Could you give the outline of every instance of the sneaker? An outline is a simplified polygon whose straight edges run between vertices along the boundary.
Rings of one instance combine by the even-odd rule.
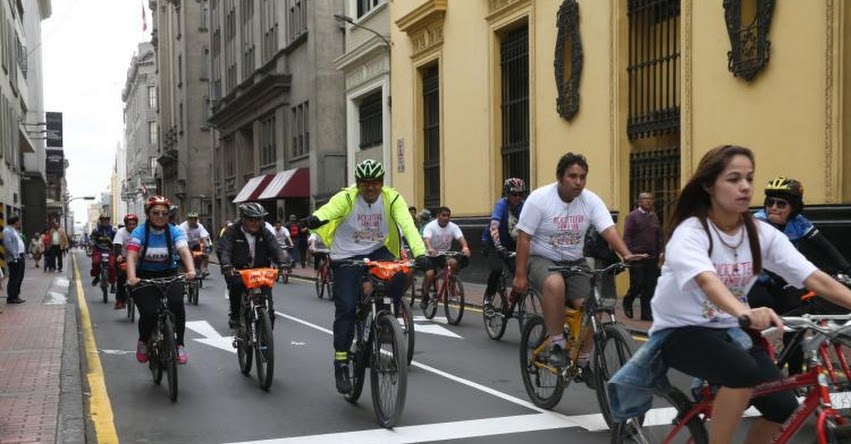
[[[578,382],[584,382],[587,387],[593,390],[596,390],[596,381],[593,373],[591,368],[590,361],[586,362],[578,362],[578,366],[580,370],[575,379]]]
[[[558,344],[550,344],[547,351],[547,362],[551,365],[555,367],[562,368],[566,366],[568,362],[566,352],[562,346]]]
[[[145,363],[148,361],[149,357],[148,347],[146,343],[142,341],[137,342],[136,358],[139,363]]]
[[[93,286],[97,286],[100,281],[100,279],[99,275],[98,275],[94,277],[91,284]]]
[[[125,303],[121,301],[116,300],[113,308],[116,310],[120,310],[125,308]]]
[[[336,388],[339,393],[344,394],[350,393],[352,389],[349,372],[349,364],[344,361],[335,361],[334,365]]]
[[[7,299],[7,304],[20,304],[26,302],[26,300],[19,297],[17,298],[11,299]]]
[[[115,284],[111,284],[110,288],[110,292],[111,294],[115,294],[116,292],[116,288]]]
[[[185,350],[183,345],[178,345],[177,358],[177,362],[179,365],[183,365],[187,364],[188,360],[188,356]]]

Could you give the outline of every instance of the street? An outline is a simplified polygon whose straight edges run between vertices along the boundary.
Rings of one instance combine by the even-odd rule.
[[[512,320],[502,341],[489,340],[483,329],[480,310],[469,307],[459,327],[441,324],[440,311],[434,321],[416,318],[416,352],[409,372],[407,400],[400,424],[391,431],[376,426],[368,384],[357,404],[348,404],[333,388],[331,329],[334,303],[316,297],[312,282],[293,277],[288,284],[276,284],[275,377],[269,393],[259,389],[254,371],[247,377],[240,374],[227,323],[226,291],[216,265],[202,287],[199,306],[187,305],[186,347],[190,363],[179,367],[179,396],[176,404],[169,401],[165,385],[154,385],[147,366],[135,362],[136,324],[129,323],[124,310],[112,310],[113,294],[105,305],[87,273],[91,264],[84,254],[75,252],[83,287],[114,421],[115,439],[121,442],[212,443],[367,442],[434,442],[492,443],[530,441],[545,443],[566,442],[609,443],[609,433],[599,412],[595,394],[583,384],[571,384],[553,412],[539,409],[529,402],[520,377],[517,348],[519,337],[516,321]],[[98,431],[98,442],[109,442],[111,432]],[[421,315],[418,307],[413,308],[415,316]]]

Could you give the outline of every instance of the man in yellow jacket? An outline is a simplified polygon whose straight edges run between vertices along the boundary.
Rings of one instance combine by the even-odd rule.
[[[369,159],[358,163],[355,171],[356,185],[342,190],[333,196],[328,203],[317,210],[304,221],[307,227],[315,232],[330,249],[330,256],[334,278],[335,320],[333,325],[335,357],[334,362],[336,386],[339,393],[348,393],[351,389],[348,362],[348,354],[354,335],[354,318],[362,284],[366,278],[365,271],[362,267],[350,267],[335,265],[334,261],[368,258],[374,260],[383,260],[399,258],[401,251],[401,236],[404,236],[419,264],[427,265],[426,249],[404,199],[397,191],[383,184],[385,170],[380,162]],[[395,299],[401,298],[406,286],[406,278],[400,271],[391,281],[388,287],[388,294]]]

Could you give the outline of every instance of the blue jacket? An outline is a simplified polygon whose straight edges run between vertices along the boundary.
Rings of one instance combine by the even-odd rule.
[[[670,328],[654,332],[650,338],[608,382],[606,387],[609,397],[612,416],[616,422],[622,422],[634,417],[642,416],[651,409],[653,393],[667,393],[671,387],[667,377],[668,366],[664,362],[661,356],[662,348],[669,335],[677,329]],[[745,349],[750,349],[753,345],[751,338],[745,331],[739,328],[731,328],[727,330],[728,336]]]

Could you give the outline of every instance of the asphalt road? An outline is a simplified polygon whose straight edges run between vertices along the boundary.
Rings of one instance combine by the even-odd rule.
[[[331,325],[333,318],[333,303],[316,297],[312,282],[292,279],[289,284],[277,284],[274,293],[277,318],[275,329],[275,376],[269,393],[258,388],[254,371],[246,378],[239,371],[227,324],[226,289],[215,265],[202,287],[199,306],[187,305],[186,347],[190,363],[179,368],[179,397],[176,403],[169,401],[166,387],[155,385],[146,366],[135,362],[137,325],[129,322],[124,311],[112,310],[113,294],[108,304],[103,304],[98,288],[91,286],[89,257],[76,252],[84,290],[118,440],[127,443],[276,443],[405,442],[512,443],[521,441],[543,443],[608,443],[610,437],[599,410],[594,392],[581,384],[571,384],[553,411],[540,410],[529,402],[520,377],[517,322],[512,320],[501,342],[490,340],[484,331],[480,312],[469,308],[459,326],[447,326],[439,320],[416,319],[416,350],[409,374],[407,400],[401,422],[392,432],[376,426],[367,380],[361,399],[353,406],[336,393],[333,382]],[[422,315],[418,307],[413,308],[415,316]]]

